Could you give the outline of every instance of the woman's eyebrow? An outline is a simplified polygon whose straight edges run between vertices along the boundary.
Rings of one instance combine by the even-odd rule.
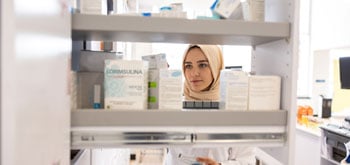
[[[185,60],[184,64],[192,64],[192,62],[186,62]]]
[[[198,60],[197,63],[208,62],[208,60]]]

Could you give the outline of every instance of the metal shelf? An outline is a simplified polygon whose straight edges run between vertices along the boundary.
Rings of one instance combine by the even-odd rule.
[[[111,127],[116,126],[120,127],[127,126],[146,126],[153,127],[161,126],[159,127],[175,126],[179,127],[194,126],[209,127],[232,126],[287,126],[287,111],[283,110],[273,111],[239,111],[217,110],[195,110],[185,111],[177,110],[179,111],[161,110],[106,110],[84,109],[73,110],[71,116],[71,127]]]
[[[81,109],[72,111],[71,120],[71,130],[72,148],[78,149],[87,148],[131,147],[137,146],[158,147],[162,147],[172,145],[211,146],[215,144],[216,146],[232,144],[249,146],[278,147],[284,146],[286,134],[287,116],[287,111],[283,110],[275,111],[239,111],[207,110],[173,111],[167,110],[108,110]]]
[[[111,41],[149,42],[160,42],[183,43],[210,44],[233,45],[257,45],[283,39],[288,39],[290,36],[290,23],[286,22],[258,22],[246,21],[224,20],[195,20],[175,18],[149,17],[113,15],[112,16],[100,15],[72,14],[72,39],[76,41],[82,40]]]

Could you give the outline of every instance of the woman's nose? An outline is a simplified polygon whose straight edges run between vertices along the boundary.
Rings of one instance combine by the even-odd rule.
[[[194,76],[199,76],[199,69],[197,68],[193,68],[191,71],[191,75]]]

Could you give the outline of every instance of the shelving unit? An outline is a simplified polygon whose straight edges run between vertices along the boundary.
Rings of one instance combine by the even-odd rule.
[[[110,16],[74,14],[72,18],[72,39],[77,41],[82,40],[124,41],[137,42],[162,42],[185,43],[215,44],[236,45],[257,45],[279,40],[282,39],[288,39],[290,35],[290,24],[285,22],[257,22],[239,21],[217,20],[194,20],[174,18],[151,17],[131,16],[120,16],[114,15]]]
[[[295,48],[292,27],[293,17],[287,17],[290,19],[283,19],[279,22],[257,22],[226,20],[193,20],[174,18],[146,17],[112,15],[112,16],[72,14],[72,41],[77,42],[85,40],[121,41],[138,42],[164,42],[232,45],[253,45],[252,62],[252,71],[262,75],[274,74],[282,77],[281,110],[275,111],[211,111],[207,110],[201,111],[177,111],[157,110],[153,111],[147,110],[142,111],[124,110],[103,110],[81,109],[73,110],[71,116],[72,148],[85,148],[147,145],[157,146],[182,145],[209,145],[213,144],[250,145],[265,147],[277,147],[277,151],[268,149],[268,153],[285,164],[293,164],[293,143],[294,139],[292,136],[294,111],[295,105],[294,101],[296,82]],[[282,2],[278,1],[273,1],[277,6],[290,7],[291,2],[287,0]],[[286,18],[289,12],[294,13],[289,10],[282,14]],[[136,135],[136,137],[130,136],[130,133]],[[213,139],[213,135],[219,135]]]

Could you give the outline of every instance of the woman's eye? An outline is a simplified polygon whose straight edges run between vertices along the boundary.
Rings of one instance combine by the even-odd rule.
[[[199,68],[204,68],[208,67],[208,64],[204,63],[200,63],[202,64],[199,64]]]
[[[185,65],[185,69],[192,69],[192,65]]]

